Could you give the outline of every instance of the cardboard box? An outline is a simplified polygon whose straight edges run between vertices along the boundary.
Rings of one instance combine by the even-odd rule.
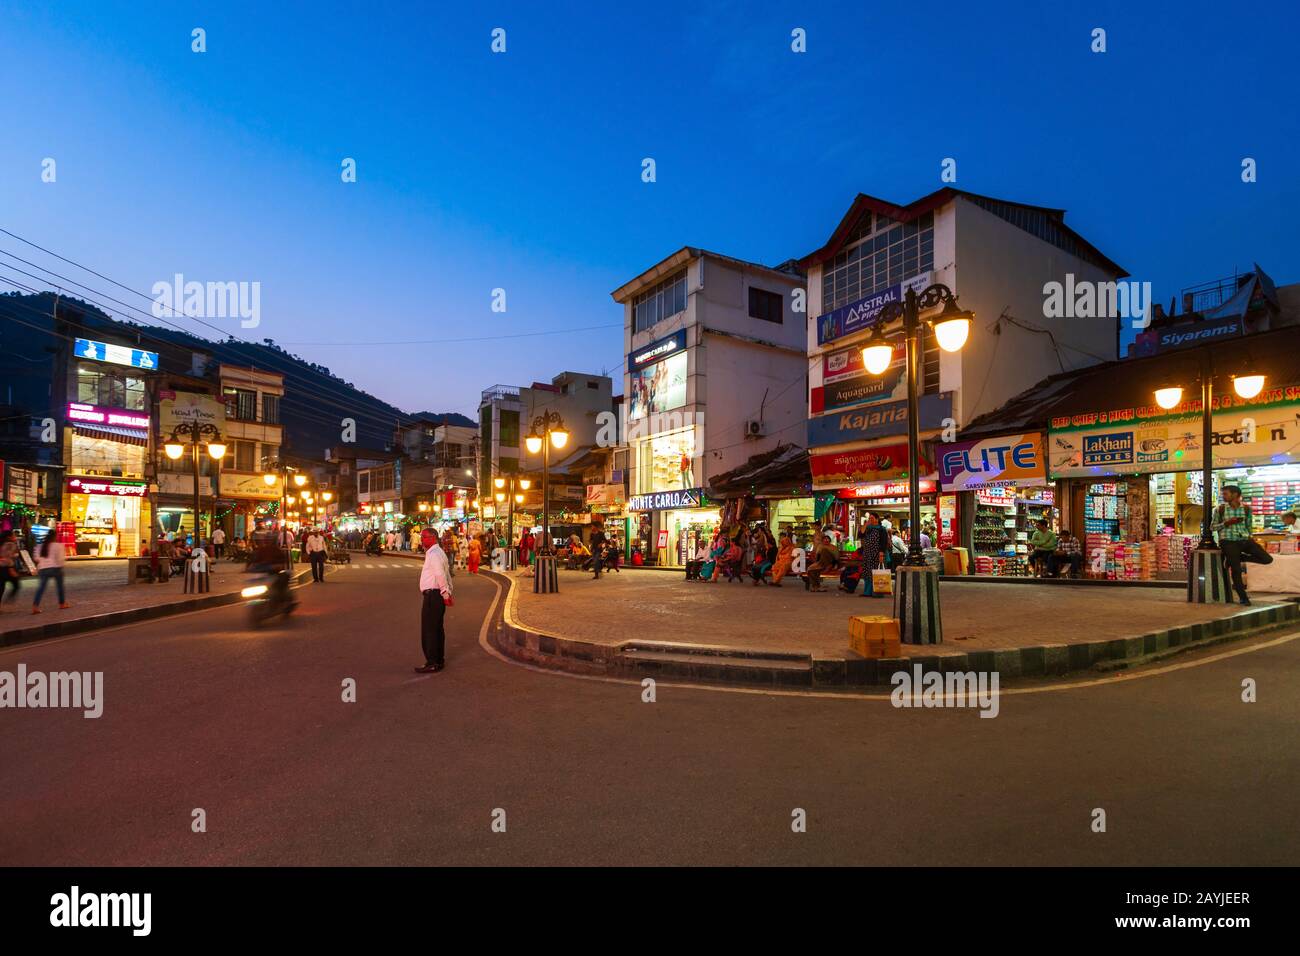
[[[868,658],[895,657],[901,656],[901,644],[897,620],[891,616],[871,616],[862,615],[851,617],[849,622],[850,640],[850,648],[859,655]]]

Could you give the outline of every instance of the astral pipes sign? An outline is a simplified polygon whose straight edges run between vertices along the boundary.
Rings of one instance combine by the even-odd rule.
[[[924,290],[930,283],[932,273],[926,272],[899,284],[894,285],[824,314],[818,318],[818,343],[822,344],[870,328],[889,304],[902,301],[907,289]]]
[[[944,445],[939,460],[940,478],[945,491],[963,491],[1008,485],[1031,486],[1046,484],[1046,475],[1043,434],[1038,432]]]

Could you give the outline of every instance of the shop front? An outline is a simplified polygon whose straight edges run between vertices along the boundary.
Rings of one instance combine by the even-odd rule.
[[[106,407],[77,402],[68,404],[65,410],[64,459],[68,464],[63,490],[62,515],[59,534],[70,554],[103,557],[139,556],[142,538],[148,536],[151,521],[147,498],[146,465],[150,419],[146,413],[127,408]]]
[[[718,530],[720,518],[719,506],[709,501],[701,488],[630,496],[626,509],[636,522],[636,534],[632,546],[633,562],[639,552],[643,564],[667,567],[683,567],[701,540],[707,544]]]
[[[812,484],[824,503],[818,521],[821,528],[831,528],[845,551],[855,550],[859,534],[872,514],[882,523],[886,521],[906,537],[910,537],[910,482],[908,476],[908,445],[895,442],[875,444],[864,449],[814,451],[810,457]],[[954,536],[957,511],[955,497],[940,495],[933,467],[926,455],[922,453],[918,460],[922,476],[919,480],[921,531],[929,537],[932,546],[939,546]]]
[[[1153,406],[1057,418],[1051,421],[1049,468],[1060,484],[1065,521],[1081,532],[1091,574],[1117,580],[1183,580],[1198,540],[1207,499],[1202,477],[1203,454],[1199,403],[1188,403],[1170,413]],[[1213,472],[1208,498],[1211,509],[1221,500],[1224,485],[1238,486],[1253,515],[1252,533],[1275,557],[1274,566],[1248,566],[1254,590],[1277,587],[1292,592],[1300,582],[1300,561],[1282,517],[1300,507],[1300,387],[1272,389],[1249,401],[1230,394],[1218,400],[1213,416]]]
[[[1023,577],[1031,574],[1029,539],[1040,519],[1056,527],[1059,519],[1053,488],[1048,486],[1043,432],[1039,431],[945,444],[939,455],[940,482],[945,492],[960,495],[968,520],[960,530],[961,549],[969,553],[971,568],[974,574]]]

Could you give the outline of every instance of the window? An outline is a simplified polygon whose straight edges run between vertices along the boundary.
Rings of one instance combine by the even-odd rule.
[[[280,396],[271,394],[262,394],[262,421],[266,424],[280,424]]]
[[[261,467],[268,468],[272,467],[274,463],[278,461],[280,449],[278,445],[266,444],[262,444],[261,449]]]
[[[368,494],[370,489],[370,471],[360,471],[357,476],[358,486],[358,490],[360,494]]]
[[[928,213],[907,223],[897,223],[882,216],[865,215],[851,245],[825,264],[823,272],[823,313],[830,311],[900,283],[916,275],[933,269],[933,213]]]
[[[750,286],[748,294],[748,315],[753,318],[778,324],[783,323],[783,304],[784,300],[782,295]]]
[[[250,441],[236,440],[232,443],[234,452],[233,463],[233,469],[237,471],[253,471],[256,467],[256,453],[257,443]]]
[[[501,447],[518,448],[520,439],[520,415],[519,411],[502,409],[500,413],[499,426],[499,442]]]
[[[229,387],[224,387],[223,394],[227,417],[242,421],[256,422],[257,396],[256,391]]]
[[[649,328],[658,322],[684,311],[686,307],[686,270],[683,271],[661,282],[634,299],[634,331],[641,331]]]
[[[80,363],[77,372],[77,386],[78,402],[112,408],[120,408],[139,411],[145,409],[145,379],[103,369],[88,363]]]

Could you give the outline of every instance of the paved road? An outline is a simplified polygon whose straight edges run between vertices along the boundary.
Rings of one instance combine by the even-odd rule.
[[[0,652],[0,669],[105,671],[105,714],[97,721],[66,711],[0,710],[0,864],[661,864],[680,863],[1001,864],[1293,864],[1300,860],[1300,828],[1292,797],[1300,786],[1300,639],[1138,680],[1003,698],[1000,717],[980,720],[973,711],[900,710],[878,701],[659,687],[657,703],[642,703],[640,686],[543,674],[495,659],[478,646],[479,625],[497,591],[491,581],[460,575],[446,672],[418,677],[416,563],[360,560],[322,585],[304,588],[302,615],[291,627],[249,633],[239,609],[225,609]],[[1259,703],[1240,702],[1242,677],[1259,680]],[[1107,810],[1107,833],[1090,832],[1091,811]],[[792,809],[807,810],[808,832],[791,832]],[[192,809],[206,811],[207,833],[191,833]],[[357,681],[357,703],[340,700],[344,678]],[[505,809],[507,832],[491,832],[493,809]]]

